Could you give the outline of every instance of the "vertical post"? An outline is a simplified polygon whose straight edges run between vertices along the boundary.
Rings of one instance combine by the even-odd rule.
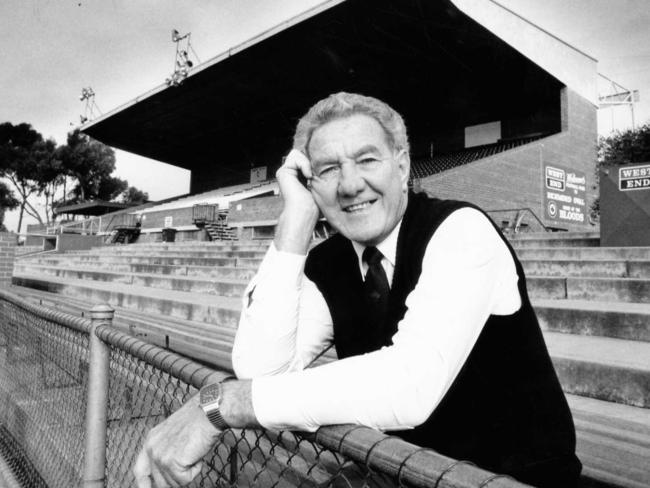
[[[90,332],[89,343],[89,371],[88,375],[86,420],[85,429],[85,449],[83,483],[83,488],[103,488],[105,484],[106,448],[108,397],[108,384],[110,351],[109,347],[98,338],[95,332],[98,326],[111,325],[114,311],[110,306],[103,304],[94,307],[91,311],[92,328]]]

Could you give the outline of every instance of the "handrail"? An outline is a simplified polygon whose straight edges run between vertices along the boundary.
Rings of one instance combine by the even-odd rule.
[[[550,232],[555,229],[545,225],[542,221],[532,209],[528,207],[521,207],[519,208],[497,209],[484,211],[489,215],[492,213],[503,212],[517,212],[515,219],[515,223],[512,227],[514,233],[518,232],[522,221],[524,217],[526,212],[530,213],[539,224],[543,228],[545,232]]]

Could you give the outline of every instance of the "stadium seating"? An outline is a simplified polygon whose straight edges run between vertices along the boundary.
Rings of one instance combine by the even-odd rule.
[[[483,145],[469,148],[459,151],[436,155],[427,159],[413,159],[411,166],[411,180],[423,178],[494,155],[534,141],[544,137],[544,135],[533,136],[498,142],[493,144]]]
[[[553,233],[541,235],[516,235],[511,241],[526,271],[529,291],[540,320],[552,358],[573,412],[578,432],[579,455],[585,466],[584,473],[588,478],[610,486],[636,487],[650,486],[650,470],[647,461],[650,450],[650,268],[650,248],[601,248],[596,234]],[[63,254],[44,253],[20,258],[15,267],[13,289],[27,298],[80,314],[95,302],[110,302],[117,310],[115,325],[157,344],[187,354],[224,369],[231,369],[230,349],[241,306],[240,296],[264,254],[269,241],[241,241],[235,242],[157,243],[107,247]],[[320,361],[335,359],[330,350]]]

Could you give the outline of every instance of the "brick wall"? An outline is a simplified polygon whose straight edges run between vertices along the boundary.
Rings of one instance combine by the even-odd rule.
[[[171,216],[172,218],[172,228],[188,226],[193,225],[192,216],[192,207],[184,207],[186,208],[181,208],[157,211],[144,213],[141,223],[142,229],[162,228],[165,227],[164,222],[166,217]]]
[[[545,210],[543,206],[542,167],[544,163],[554,164],[585,172],[587,180],[587,210],[596,196],[595,179],[597,133],[596,120],[596,107],[569,89],[565,87],[560,94],[562,132],[521,147],[420,180],[420,187],[429,194],[436,197],[471,201],[486,210],[527,207],[532,209],[545,224],[565,227],[571,230],[591,230],[589,223],[572,225],[560,224],[545,219]]]
[[[0,286],[7,286],[11,284],[14,264],[15,252],[17,244],[17,233],[0,232]]]
[[[231,204],[229,211],[228,220],[230,225],[235,225],[248,222],[257,222],[262,221],[277,220],[282,208],[282,201],[280,196],[273,196],[271,197],[266,197],[243,200]]]

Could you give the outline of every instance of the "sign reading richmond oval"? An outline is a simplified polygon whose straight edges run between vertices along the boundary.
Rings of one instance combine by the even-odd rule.
[[[573,223],[584,223],[586,220],[586,202],[585,198],[586,190],[586,180],[585,173],[556,165],[544,165],[544,195],[545,213],[547,218],[558,222]]]

